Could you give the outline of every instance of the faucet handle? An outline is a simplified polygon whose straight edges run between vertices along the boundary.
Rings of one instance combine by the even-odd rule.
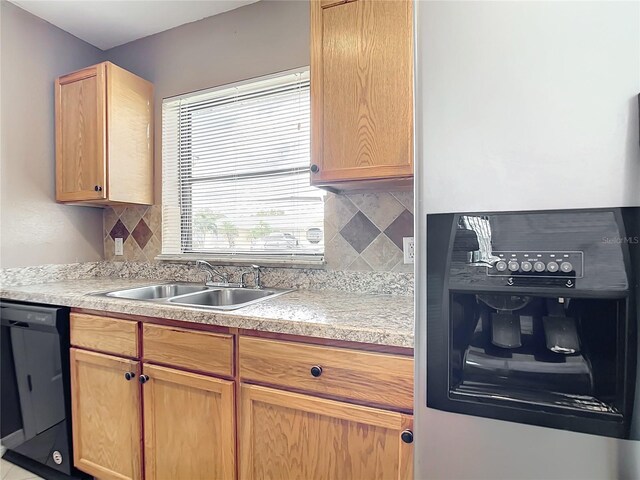
[[[254,264],[250,264],[251,270],[244,271],[241,275],[241,285],[246,288],[246,283],[245,278],[247,275],[254,274],[254,288],[260,289],[261,287],[260,272],[262,267]]]
[[[254,288],[259,289],[263,288],[262,287],[260,274],[261,270],[262,267],[258,265],[252,264],[251,266],[254,270],[254,275],[255,283]]]
[[[245,281],[246,276],[252,274],[253,272],[253,270],[247,270],[241,273],[241,278],[240,282],[241,288],[247,287],[246,286],[246,279]]]

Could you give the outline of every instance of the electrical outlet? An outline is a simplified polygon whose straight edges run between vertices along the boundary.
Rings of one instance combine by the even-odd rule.
[[[403,246],[404,264],[414,264],[414,237],[403,237]]]
[[[115,238],[115,255],[118,256],[122,256],[123,254],[123,238]]]

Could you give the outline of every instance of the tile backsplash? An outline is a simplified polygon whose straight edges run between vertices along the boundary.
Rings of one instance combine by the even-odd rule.
[[[403,264],[402,238],[413,236],[413,192],[392,192],[343,195],[328,193],[325,198],[324,226],[325,230],[325,259],[327,268],[335,270],[413,272],[413,265]],[[106,260],[152,262],[161,251],[161,206],[117,206],[104,209],[104,251]],[[118,236],[124,239],[124,255],[115,257],[115,240]]]
[[[161,237],[162,231],[161,206],[155,205],[150,207],[144,206],[118,206],[105,208],[103,216],[104,240],[104,254],[106,260],[123,260],[139,262],[154,262],[155,257],[161,253]],[[123,256],[115,257],[115,238],[123,238]]]
[[[413,265],[404,265],[402,247],[403,237],[413,237],[413,192],[394,192],[392,193],[374,193],[343,195],[329,194],[325,197],[324,225],[325,229],[325,260],[328,268],[336,270],[383,271],[413,272]]]

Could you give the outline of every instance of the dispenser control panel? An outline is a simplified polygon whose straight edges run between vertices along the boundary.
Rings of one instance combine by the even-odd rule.
[[[487,275],[492,276],[546,278],[582,278],[584,273],[583,252],[577,251],[493,251],[493,255],[496,259],[491,267],[487,267]]]

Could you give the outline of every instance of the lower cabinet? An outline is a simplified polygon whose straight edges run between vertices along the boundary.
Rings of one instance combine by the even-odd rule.
[[[196,480],[235,479],[235,459],[234,386],[233,382],[163,367],[145,364],[142,371],[146,382],[143,386],[144,408],[144,438],[145,480]]]
[[[141,411],[140,386],[137,379],[140,372],[139,362],[102,354],[71,348],[71,381],[74,463],[77,468],[102,480],[110,479],[137,480],[142,478],[141,431]]]
[[[240,441],[240,479],[246,480],[271,479],[275,480],[290,479],[390,480],[395,479],[409,480],[413,477],[412,417],[404,414],[346,403],[259,386],[242,384],[239,415]]]
[[[234,382],[159,366],[145,364],[132,360],[71,348],[73,441],[74,445],[74,463],[77,468],[102,480],[138,480],[142,478],[142,458],[144,457],[144,479],[149,480],[226,480],[235,478],[235,433]],[[144,423],[144,453],[141,430]]]
[[[411,480],[413,475],[412,417],[406,413],[412,404],[412,361],[408,357],[280,340],[247,338],[153,325],[88,314],[72,314],[70,352],[74,463],[77,468],[101,480],[235,480]],[[102,349],[100,353],[83,349]],[[366,402],[377,407],[359,405]]]

